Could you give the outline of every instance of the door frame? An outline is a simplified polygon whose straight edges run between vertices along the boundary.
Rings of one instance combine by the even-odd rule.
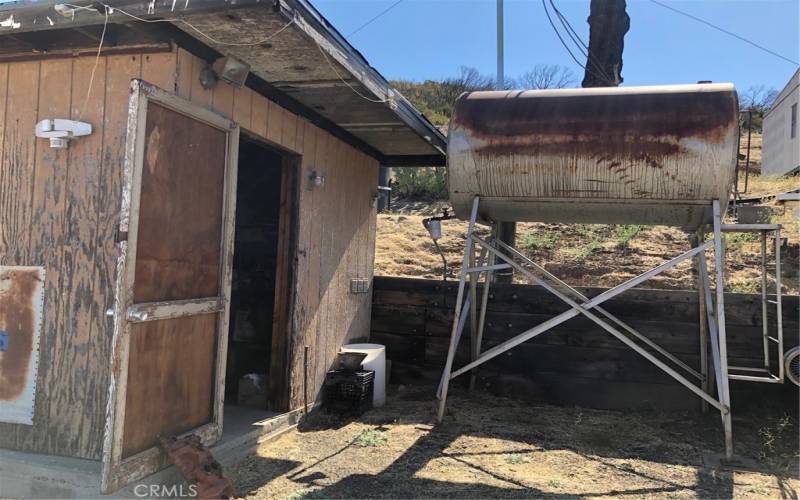
[[[167,463],[165,455],[157,445],[127,458],[122,457],[126,402],[131,323],[209,313],[217,313],[217,345],[212,418],[211,422],[185,433],[199,435],[204,445],[210,445],[222,435],[225,376],[230,299],[237,173],[238,169],[239,127],[235,122],[139,79],[131,80],[119,226],[116,237],[118,244],[115,296],[113,311],[114,323],[110,366],[111,370],[102,456],[102,470],[101,489],[103,493],[110,493],[131,482],[158,471]],[[221,238],[219,297],[139,304],[132,309],[136,259],[139,209],[147,118],[147,109],[149,101],[223,131],[227,134],[225,185],[223,189],[223,210]]]
[[[271,142],[246,128],[241,128],[241,136],[261,147],[281,156],[281,198],[279,203],[278,252],[276,262],[275,296],[273,308],[271,350],[267,368],[268,380],[268,410],[287,413],[292,410],[291,405],[292,384],[291,369],[299,348],[296,344],[293,333],[295,328],[294,315],[296,304],[297,262],[299,236],[300,196],[302,165],[302,155]],[[277,293],[281,288],[287,292],[282,296]]]

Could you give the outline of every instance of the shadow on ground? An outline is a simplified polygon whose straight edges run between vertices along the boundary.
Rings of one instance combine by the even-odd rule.
[[[741,472],[704,465],[704,456],[720,450],[722,439],[718,414],[627,413],[536,405],[455,389],[443,424],[434,425],[435,404],[432,387],[392,389],[388,406],[371,411],[350,422],[319,412],[311,415],[295,432],[263,447],[236,467],[232,474],[240,494],[256,498],[446,498],[592,497],[614,495],[719,498],[762,496],[797,498],[797,421],[795,417],[765,417],[758,421],[739,420],[735,423],[737,452],[758,459],[759,472]],[[381,437],[375,443],[363,437]]]

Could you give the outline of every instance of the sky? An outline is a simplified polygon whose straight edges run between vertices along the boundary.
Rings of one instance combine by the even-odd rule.
[[[457,74],[459,65],[474,67],[485,74],[494,75],[496,71],[496,0],[406,0],[352,36],[347,35],[392,4],[397,0],[311,0],[313,4],[385,78],[415,80],[440,79]],[[627,11],[631,19],[623,54],[623,86],[697,82],[703,80],[734,83],[741,92],[758,85],[781,90],[798,66],[646,0],[627,0]],[[794,61],[800,60],[800,0],[661,0],[672,6],[751,40]],[[576,76],[575,86],[579,86],[584,71],[571,58],[559,41],[547,20],[540,0],[505,0],[505,77],[514,77],[539,64],[558,64],[570,68]],[[584,41],[588,43],[589,0],[555,0],[557,6]]]

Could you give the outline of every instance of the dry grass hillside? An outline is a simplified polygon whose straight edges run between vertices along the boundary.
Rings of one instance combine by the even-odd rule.
[[[608,287],[614,286],[651,268],[688,249],[687,235],[679,229],[659,226],[570,225],[563,224],[519,223],[517,233],[517,244],[529,257],[572,285]],[[448,203],[398,200],[390,212],[379,214],[376,256],[376,275],[385,275],[435,279],[442,277],[443,264],[422,224],[422,218],[440,212]],[[726,285],[729,292],[754,293],[760,291],[760,243],[756,234],[736,233],[727,236],[727,251]],[[800,287],[798,283],[798,253],[800,242],[800,223],[790,211],[772,201],[767,205],[773,208],[772,222],[784,224],[783,236],[787,239],[782,251],[784,292],[797,294]],[[442,223],[443,236],[439,243],[449,263],[451,276],[455,276],[461,261],[467,225],[464,221],[452,220]],[[687,289],[694,287],[690,260],[654,278],[643,285],[650,288]],[[800,187],[800,178],[763,178],[751,172],[747,196],[777,193]],[[524,277],[516,276],[516,280],[522,281]],[[488,235],[488,228],[481,229]]]

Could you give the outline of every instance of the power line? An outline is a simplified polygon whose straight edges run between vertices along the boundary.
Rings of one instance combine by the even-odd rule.
[[[611,84],[611,82],[609,78],[582,64],[577,58],[564,40],[561,34],[554,23],[547,7],[546,0],[542,0],[542,4],[548,20],[550,24],[562,45],[567,51],[576,64],[581,68],[592,73]],[[592,62],[592,66],[596,64],[591,60],[586,62]],[[581,50],[581,55],[587,56]],[[568,36],[570,32],[567,30]],[[573,43],[577,44],[573,39]],[[579,51],[580,47],[578,47]]]
[[[773,51],[750,40],[730,31],[713,24],[710,22],[665,4],[656,0],[649,0],[653,3],[667,9],[706,25],[721,32],[738,39],[772,55],[784,60],[795,65],[800,64],[800,63]]]
[[[352,36],[363,29],[398,5],[404,1],[402,0],[398,0],[388,7],[348,34],[346,35],[348,38]]]
[[[590,70],[609,84],[613,86],[614,84],[612,80],[594,55],[590,52],[589,48],[569,22],[556,6],[554,0],[549,0],[550,4],[558,17],[567,34],[579,50],[587,59],[587,67],[590,63],[594,68],[594,70]]]
[[[567,51],[576,64],[583,69],[586,70],[586,67],[578,60],[564,40],[561,35],[554,23],[550,15],[549,11],[547,7],[546,0],[542,0],[542,5],[546,14],[548,20],[550,24],[562,45]]]

